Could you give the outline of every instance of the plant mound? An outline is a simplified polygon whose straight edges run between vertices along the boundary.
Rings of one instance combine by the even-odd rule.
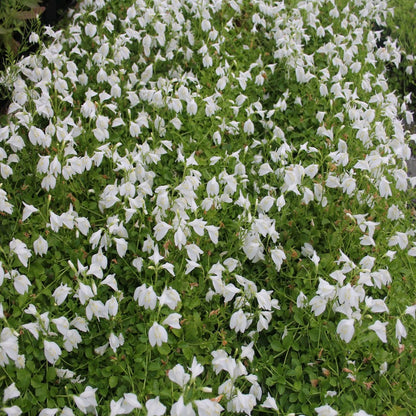
[[[372,27],[382,27],[390,11],[384,1],[302,1],[291,6],[271,1],[85,1],[72,14],[71,24],[64,30],[45,29],[50,39],[37,53],[10,67],[1,82],[13,93],[6,126],[0,127],[0,212],[1,216],[0,279],[0,388],[4,391],[2,411],[9,415],[127,414],[189,416],[246,414],[405,415],[415,413],[415,228],[408,203],[411,184],[406,173],[410,136],[405,126],[412,121],[409,95],[403,101],[390,90],[385,75],[385,65],[400,65],[402,52],[390,37],[381,43],[381,33]]]

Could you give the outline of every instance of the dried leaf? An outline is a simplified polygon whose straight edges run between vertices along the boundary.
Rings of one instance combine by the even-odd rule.
[[[209,399],[211,400],[211,401],[219,403],[224,396],[223,394],[222,394],[217,397]]]
[[[310,382],[312,386],[313,387],[317,387],[318,383],[319,383],[319,379],[311,379]]]
[[[45,8],[45,7],[41,6],[43,7],[38,7],[34,8],[29,11],[24,11],[16,13],[16,18],[20,19],[21,20],[28,20],[37,18],[38,16],[44,12]]]

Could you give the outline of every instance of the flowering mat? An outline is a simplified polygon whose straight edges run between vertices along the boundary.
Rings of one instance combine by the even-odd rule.
[[[399,65],[404,52],[379,30],[391,12],[381,0],[275,2],[235,0],[86,1],[71,11],[71,23],[63,30],[45,29],[49,40],[44,45],[34,33],[30,41],[42,43],[39,52],[10,67],[2,82],[12,93],[7,125],[0,126],[0,239],[0,371],[1,411],[8,415],[171,415],[176,416],[251,415],[416,415],[415,372],[416,257],[415,228],[407,201],[415,181],[406,177],[406,161],[410,156],[410,95],[400,99],[390,88],[385,76],[386,65]]]

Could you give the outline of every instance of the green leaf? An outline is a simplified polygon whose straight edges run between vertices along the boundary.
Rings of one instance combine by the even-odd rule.
[[[31,382],[31,373],[25,368],[17,371],[17,378],[19,382],[20,387],[23,389],[27,389]]]
[[[167,343],[163,343],[160,347],[158,346],[157,348],[160,354],[166,356],[169,354],[171,350],[168,344]]]
[[[36,388],[40,388],[43,384],[43,376],[39,374],[38,374],[31,379],[30,383],[32,387]]]
[[[110,388],[113,388],[117,386],[118,382],[118,376],[111,376],[109,379],[109,384]]]
[[[22,5],[27,7],[29,8],[33,8],[40,7],[40,4],[41,2],[37,0],[21,0]]]
[[[189,346],[183,348],[182,351],[186,359],[188,360],[192,359],[192,358],[194,354],[194,351],[191,346],[190,348]]]
[[[46,380],[50,382],[55,380],[57,376],[56,375],[56,369],[53,367],[49,367],[47,371]]]
[[[266,379],[266,383],[268,387],[271,387],[275,385],[276,383],[276,382],[273,377],[269,377]]]
[[[36,389],[35,391],[37,400],[41,402],[47,401],[46,400],[48,396],[48,387],[46,384],[42,384],[41,387],[37,388]]]
[[[278,352],[283,351],[281,350],[285,350],[284,349],[281,342],[278,340],[272,340],[270,343],[270,347],[271,347],[273,351]]]

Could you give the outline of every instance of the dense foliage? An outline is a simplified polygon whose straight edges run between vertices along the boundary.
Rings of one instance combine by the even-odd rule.
[[[284,2],[234,0],[230,1],[143,0],[118,2],[85,0],[72,14],[70,26],[61,30],[45,29],[49,40],[44,45],[35,33],[30,40],[41,43],[41,51],[9,67],[1,82],[13,94],[7,121],[0,129],[0,230],[0,388],[4,391],[2,411],[9,415],[125,414],[198,416],[227,414],[407,415],[416,412],[415,378],[416,252],[415,228],[408,203],[414,182],[406,177],[406,161],[410,156],[411,95],[401,98],[391,91],[385,75],[387,65],[399,66],[404,53],[392,38],[382,39],[380,30],[391,12],[382,0],[311,0],[285,6]]]

